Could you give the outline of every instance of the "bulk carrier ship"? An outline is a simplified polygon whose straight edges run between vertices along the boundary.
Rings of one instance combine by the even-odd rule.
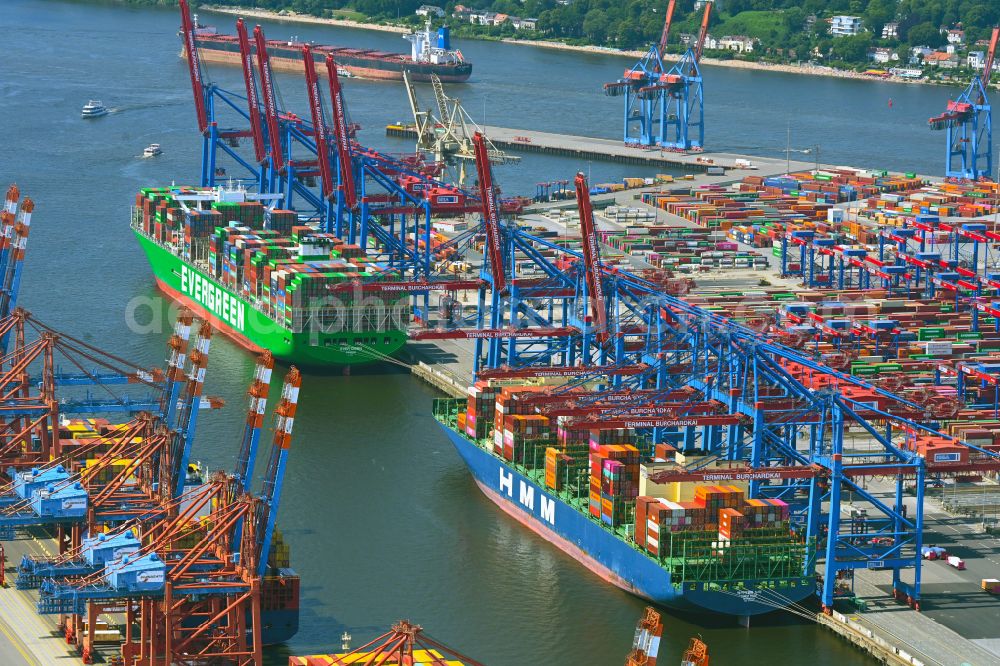
[[[815,594],[815,545],[804,543],[790,533],[788,507],[778,500],[749,500],[736,486],[675,486],[676,501],[638,494],[641,460],[651,460],[653,452],[627,432],[606,433],[619,441],[631,439],[637,444],[605,444],[605,433],[550,428],[546,416],[501,415],[506,391],[478,381],[470,390],[470,399],[442,399],[435,401],[434,414],[486,496],[508,514],[568,554],[603,579],[635,595],[664,606],[691,611],[706,611],[745,618],[789,606]]]
[[[432,75],[437,75],[441,81],[454,83],[467,81],[471,75],[472,67],[459,50],[451,48],[449,27],[443,26],[433,33],[429,20],[424,30],[403,36],[411,43],[411,54],[392,53],[369,49],[316,45],[312,45],[313,58],[321,67],[329,53],[333,56],[340,70],[350,76],[368,79],[403,81],[403,71],[408,73],[411,81],[430,82]],[[198,26],[195,30],[195,40],[202,61],[236,65],[241,65],[238,37],[231,35],[218,34],[214,27]],[[301,72],[303,43],[293,40],[266,40],[271,67],[276,70]],[[183,48],[180,56],[187,57]],[[194,19],[197,26],[197,15]]]
[[[300,223],[296,211],[271,209],[260,200],[275,200],[274,195],[255,195],[241,189],[180,187],[145,188],[137,195],[130,225],[153,270],[157,285],[167,296],[189,308],[245,348],[256,353],[269,349],[278,360],[303,366],[348,366],[383,360],[399,352],[405,344],[410,305],[406,294],[330,292],[330,286],[351,282],[391,279],[394,275],[369,259],[364,249]]]

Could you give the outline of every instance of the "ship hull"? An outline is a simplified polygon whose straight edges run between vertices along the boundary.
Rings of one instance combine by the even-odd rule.
[[[816,584],[808,577],[786,579],[779,598],[766,590],[752,589],[758,581],[725,581],[735,589],[741,583],[747,588],[734,592],[719,591],[704,583],[673,583],[670,572],[655,560],[516,470],[460,433],[442,423],[441,427],[447,434],[484,494],[506,513],[548,541],[604,580],[630,593],[659,605],[685,611],[708,612],[744,617],[772,612],[781,606],[801,601],[814,593]]]
[[[412,80],[419,82],[430,82],[434,73],[445,83],[458,83],[467,81],[471,75],[471,65],[451,66],[441,66],[429,64],[388,61],[376,61],[366,62],[359,57],[356,62],[343,58],[336,58],[338,67],[359,78],[377,80],[402,81],[404,69],[409,73]],[[241,66],[241,54],[214,48],[210,44],[200,43],[199,54],[201,60],[206,62]],[[272,54],[268,61],[274,71],[303,72],[303,63],[301,57],[293,58]],[[318,61],[316,66],[322,66]],[[320,74],[325,75],[325,70]]]
[[[401,330],[358,332],[346,331],[293,333],[254,307],[246,300],[135,230],[135,234],[149,262],[159,289],[172,300],[189,308],[219,331],[247,350],[258,353],[268,349],[280,362],[313,367],[358,365],[375,362],[399,352],[407,342],[405,332]],[[192,285],[197,282],[201,287],[208,283],[212,289],[195,289]]]
[[[261,614],[261,622],[262,626],[261,633],[262,644],[266,646],[276,645],[287,642],[297,634],[299,627],[299,608],[293,609],[276,609],[272,610],[262,609]]]

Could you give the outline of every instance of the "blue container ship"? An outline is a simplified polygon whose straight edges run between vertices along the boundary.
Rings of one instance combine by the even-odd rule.
[[[745,618],[774,611],[799,602],[815,594],[815,546],[794,538],[787,530],[747,534],[720,547],[717,535],[685,532],[658,558],[634,542],[628,529],[612,527],[588,511],[586,497],[580,499],[567,492],[553,490],[546,485],[544,470],[512,462],[493,451],[492,438],[477,439],[465,433],[459,418],[467,401],[461,399],[437,399],[433,414],[467,466],[483,493],[506,513],[578,561],[595,574],[629,593],[663,606],[680,610],[708,612]]]

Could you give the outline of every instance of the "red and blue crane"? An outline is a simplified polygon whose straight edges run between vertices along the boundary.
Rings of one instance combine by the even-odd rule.
[[[983,71],[974,76],[967,88],[955,99],[948,102],[946,109],[943,113],[928,120],[931,130],[946,130],[946,152],[945,175],[949,178],[972,180],[991,177],[993,169],[992,128],[991,104],[987,95],[1000,33],[1000,27],[995,27],[992,33]]]

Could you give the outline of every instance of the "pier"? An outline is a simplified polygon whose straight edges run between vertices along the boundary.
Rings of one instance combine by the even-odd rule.
[[[793,171],[814,168],[815,162],[760,157],[720,152],[693,152],[689,153],[630,146],[619,140],[562,134],[531,130],[489,126],[483,126],[483,131],[498,148],[517,152],[534,153],[596,161],[601,161],[665,169],[704,172],[713,167],[721,167],[727,170],[745,170],[736,166],[738,160],[748,161],[756,168],[745,172],[765,176],[786,173],[789,168]],[[387,125],[386,136],[415,140],[417,136],[414,125]]]

